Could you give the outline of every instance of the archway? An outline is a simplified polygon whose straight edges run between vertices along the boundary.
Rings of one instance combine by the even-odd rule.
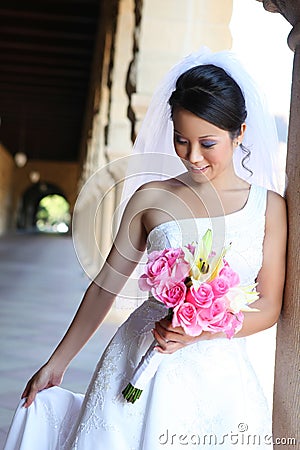
[[[58,196],[63,198],[69,204],[68,200],[60,188],[54,184],[43,181],[35,184],[28,188],[24,193],[22,197],[17,220],[17,228],[20,229],[30,231],[41,231],[37,224],[37,220],[39,220],[38,213],[42,210],[40,204],[43,199],[50,196]],[[40,212],[39,216],[41,216]]]
[[[57,194],[52,194],[46,196],[42,198],[38,206],[38,210],[36,216],[36,226],[40,232],[57,233],[68,233],[70,226],[70,206],[66,199],[62,196]]]

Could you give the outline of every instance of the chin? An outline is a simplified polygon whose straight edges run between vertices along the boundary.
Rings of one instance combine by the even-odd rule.
[[[209,182],[211,181],[211,177],[208,174],[204,173],[197,173],[189,171],[189,174],[193,181],[197,182],[198,183],[204,183]]]

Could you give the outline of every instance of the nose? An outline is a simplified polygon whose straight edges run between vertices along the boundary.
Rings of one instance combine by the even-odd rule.
[[[191,164],[195,164],[204,160],[204,155],[203,157],[199,142],[196,144],[190,146],[190,150],[188,156],[188,160],[189,160]]]

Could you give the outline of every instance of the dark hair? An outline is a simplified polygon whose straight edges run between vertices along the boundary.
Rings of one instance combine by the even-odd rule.
[[[212,64],[206,64],[193,67],[179,76],[176,83],[176,87],[169,100],[172,116],[176,108],[182,108],[187,110],[218,127],[229,132],[231,139],[233,139],[239,135],[241,127],[247,116],[245,101],[243,94],[239,86],[232,77],[227,74],[225,70]],[[249,159],[250,151],[241,145],[241,147],[245,155],[242,161],[242,165],[246,168],[244,165],[245,160]]]

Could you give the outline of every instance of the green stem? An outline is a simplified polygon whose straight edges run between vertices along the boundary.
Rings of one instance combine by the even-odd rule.
[[[124,398],[129,402],[133,403],[138,399],[139,399],[142,393],[142,390],[134,387],[131,383],[128,383],[128,384],[122,392]]]

